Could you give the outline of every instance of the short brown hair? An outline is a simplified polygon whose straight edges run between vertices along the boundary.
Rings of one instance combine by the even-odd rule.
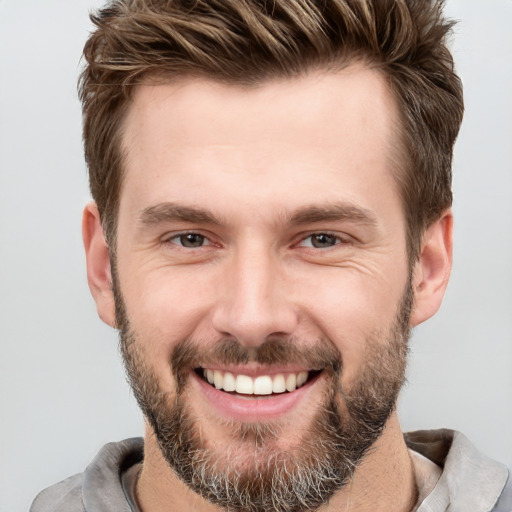
[[[319,68],[337,69],[358,59],[378,68],[387,79],[400,110],[400,146],[404,148],[399,171],[395,173],[400,186],[408,229],[408,251],[411,262],[417,257],[423,231],[451,205],[451,167],[453,147],[462,120],[463,104],[461,83],[454,71],[453,60],[445,42],[453,24],[442,16],[443,0],[114,0],[90,17],[96,27],[83,49],[86,65],[79,82],[80,97],[83,105],[84,142],[92,195],[98,206],[108,242],[114,241],[123,168],[121,145],[123,121],[135,86],[156,78],[166,80],[186,76],[199,76],[233,84],[257,85],[271,78],[291,78]]]

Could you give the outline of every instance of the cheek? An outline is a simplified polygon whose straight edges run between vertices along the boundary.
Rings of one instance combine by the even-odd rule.
[[[132,328],[139,333],[145,333],[149,343],[162,344],[172,343],[192,334],[193,329],[200,325],[207,313],[209,301],[208,290],[212,289],[211,283],[205,274],[199,275],[195,272],[186,269],[166,268],[157,268],[144,272],[141,268],[135,269],[127,267],[122,282],[123,296]]]
[[[344,368],[343,379],[352,383],[365,363],[365,353],[370,342],[381,344],[388,343],[391,330],[394,327],[407,281],[404,275],[391,279],[384,274],[370,276],[340,271],[336,273],[331,273],[331,279],[318,286],[319,280],[314,280],[316,286],[309,286],[308,302],[302,305],[306,321],[317,329],[317,335],[323,336],[331,340],[342,354]]]

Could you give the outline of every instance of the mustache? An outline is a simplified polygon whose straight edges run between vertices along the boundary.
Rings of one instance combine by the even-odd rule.
[[[332,374],[339,376],[342,370],[342,357],[340,352],[334,344],[324,337],[306,345],[293,337],[284,338],[278,337],[267,338],[261,345],[254,347],[247,347],[235,339],[222,339],[217,342],[201,342],[191,339],[185,339],[177,344],[173,349],[170,360],[170,365],[178,385],[178,390],[183,388],[187,373],[191,370],[212,365],[244,365],[252,362],[264,366],[294,364],[302,366],[311,370],[321,370],[330,369]]]

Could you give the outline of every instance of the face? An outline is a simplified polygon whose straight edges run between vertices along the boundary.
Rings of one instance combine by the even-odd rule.
[[[121,191],[114,277],[117,314],[125,360],[135,393],[159,442],[162,453],[181,479],[212,502],[240,510],[298,510],[316,508],[350,480],[351,473],[385,428],[403,381],[411,296],[402,205],[393,173],[392,151],[397,114],[389,91],[379,73],[354,66],[335,74],[320,74],[248,88],[222,85],[202,80],[138,88],[125,124],[124,144],[126,173]]]

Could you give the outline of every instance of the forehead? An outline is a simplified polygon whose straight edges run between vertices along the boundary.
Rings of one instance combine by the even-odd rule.
[[[125,149],[133,148],[136,142],[146,135],[148,127],[166,125],[166,133],[162,133],[163,138],[178,130],[180,138],[191,141],[218,142],[227,134],[231,143],[254,137],[259,126],[266,125],[265,133],[257,133],[260,142],[270,139],[294,139],[305,132],[315,139],[314,126],[323,140],[331,129],[331,140],[340,143],[339,134],[352,139],[356,128],[379,124],[374,127],[383,134],[389,131],[394,120],[396,107],[383,74],[376,70],[361,65],[351,65],[338,72],[312,72],[308,75],[289,79],[277,79],[252,86],[225,84],[201,78],[176,80],[171,83],[158,85],[143,85],[136,87],[125,125]],[[284,134],[281,129],[292,118],[294,122]],[[240,121],[234,134],[231,129],[236,121]],[[318,131],[320,123],[325,126],[325,130]]]
[[[204,79],[188,79],[168,84],[139,86],[136,90],[125,122],[123,143],[126,163],[124,181],[121,193],[121,206],[132,197],[147,204],[179,199],[185,195],[193,202],[202,204],[206,200],[212,201],[212,193],[229,201],[234,190],[241,192],[269,204],[283,202],[282,191],[302,201],[304,194],[326,194],[358,192],[367,188],[368,180],[381,173],[390,187],[394,187],[391,168],[397,121],[396,105],[384,78],[378,71],[355,65],[335,73],[317,72],[299,78],[270,81],[254,87],[222,84]]]

